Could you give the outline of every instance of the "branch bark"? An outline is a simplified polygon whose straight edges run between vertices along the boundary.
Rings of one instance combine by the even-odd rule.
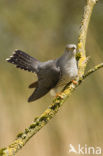
[[[78,52],[77,56],[78,54],[80,58],[78,63],[79,73],[79,77],[83,77],[82,76],[84,73],[86,67],[87,61],[85,48],[87,33],[89,23],[92,12],[93,9],[95,4],[96,4],[97,0],[87,0],[87,4],[84,8],[84,13],[83,18],[81,24],[80,31],[78,39]]]
[[[63,91],[62,91],[60,95],[59,95],[54,99],[52,104],[50,105],[49,106],[39,117],[35,118],[35,119],[31,125],[26,129],[25,130],[23,133],[19,133],[13,143],[11,144],[7,147],[0,150],[0,156],[12,156],[16,154],[28,141],[33,135],[34,135],[43,127],[49,122],[49,120],[53,118],[65,101],[78,86],[82,83],[84,79],[92,73],[99,69],[103,67],[103,63],[100,64],[96,66],[92,69],[90,69],[85,75],[84,73],[86,66],[87,62],[86,61],[86,57],[85,46],[87,34],[88,26],[92,12],[94,6],[96,2],[96,0],[87,0],[87,3],[84,9],[84,13],[82,22],[81,23],[81,27],[79,36],[78,41],[78,51],[79,61],[78,65],[79,71],[79,75],[77,80],[77,84],[75,85],[72,83],[66,86]]]

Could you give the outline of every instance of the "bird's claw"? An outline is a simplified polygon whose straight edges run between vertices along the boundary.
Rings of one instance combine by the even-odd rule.
[[[56,94],[56,99],[58,97],[63,98],[63,97],[61,93],[62,92]]]
[[[79,83],[75,80],[72,80],[72,82],[75,86],[76,85]]]

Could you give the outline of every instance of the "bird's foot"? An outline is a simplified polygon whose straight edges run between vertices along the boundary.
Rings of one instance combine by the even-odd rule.
[[[75,80],[72,80],[72,82],[75,86],[76,85],[79,83]]]
[[[56,94],[56,99],[58,97],[63,98],[62,94],[60,93],[62,92],[60,92]]]

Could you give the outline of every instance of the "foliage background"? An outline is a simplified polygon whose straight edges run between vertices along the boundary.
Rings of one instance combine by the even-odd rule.
[[[34,103],[27,103],[27,98],[31,93],[32,91],[28,89],[28,85],[37,78],[33,74],[23,71],[17,69],[11,65],[5,62],[5,58],[9,57],[14,49],[20,49],[25,51],[42,61],[55,58],[61,55],[64,51],[65,45],[68,43],[77,43],[77,39],[81,20],[83,12],[83,8],[85,4],[85,0],[54,0],[44,1],[40,0],[36,1],[32,0],[28,1],[22,0],[15,1],[11,0],[1,0],[0,3],[0,109],[0,147],[10,144],[15,137],[17,133],[23,131],[30,124],[34,117],[39,115],[46,109],[53,98],[49,94]],[[20,156],[27,155],[47,156],[68,156],[69,144],[73,144],[75,148],[80,143],[83,147],[86,143],[89,146],[99,146],[103,148],[103,78],[103,69],[90,76],[73,94],[61,109],[54,119],[35,136],[27,144],[17,155]],[[103,1],[100,0],[95,7],[93,13],[89,27],[86,49],[87,51],[87,55],[91,57],[87,68],[91,67],[96,64],[103,62]]]

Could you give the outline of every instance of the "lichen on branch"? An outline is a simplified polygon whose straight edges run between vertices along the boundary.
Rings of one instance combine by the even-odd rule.
[[[87,33],[90,19],[92,12],[94,6],[97,1],[98,0],[87,0],[87,4],[84,8],[84,12],[81,24],[80,31],[78,39],[78,44],[77,49],[78,47],[78,53],[76,54],[80,56],[79,62],[78,60],[78,64],[79,74],[78,72],[79,77],[82,77],[83,73],[84,74],[87,63],[86,52],[85,48]]]
[[[77,84],[69,83],[71,84],[66,85],[61,93],[54,99],[52,104],[48,106],[48,108],[38,117],[36,117],[32,124],[23,132],[18,134],[16,138],[13,143],[12,143],[7,147],[4,148],[0,150],[0,156],[13,156],[28,142],[30,138],[34,135],[43,127],[52,119],[59,110],[59,109],[63,104],[67,98],[68,97],[69,97],[74,90],[82,83],[84,79],[92,73],[99,69],[103,67],[103,63],[100,64],[96,66],[92,69],[91,69],[85,74],[84,74],[87,63],[86,58],[87,60],[86,55],[85,46],[87,34],[88,27],[89,23],[93,8],[96,2],[96,0],[87,0],[87,3],[84,9],[84,11],[83,18],[81,23],[81,27],[78,39],[78,55],[77,57],[79,58],[78,63],[79,73],[77,81]]]

